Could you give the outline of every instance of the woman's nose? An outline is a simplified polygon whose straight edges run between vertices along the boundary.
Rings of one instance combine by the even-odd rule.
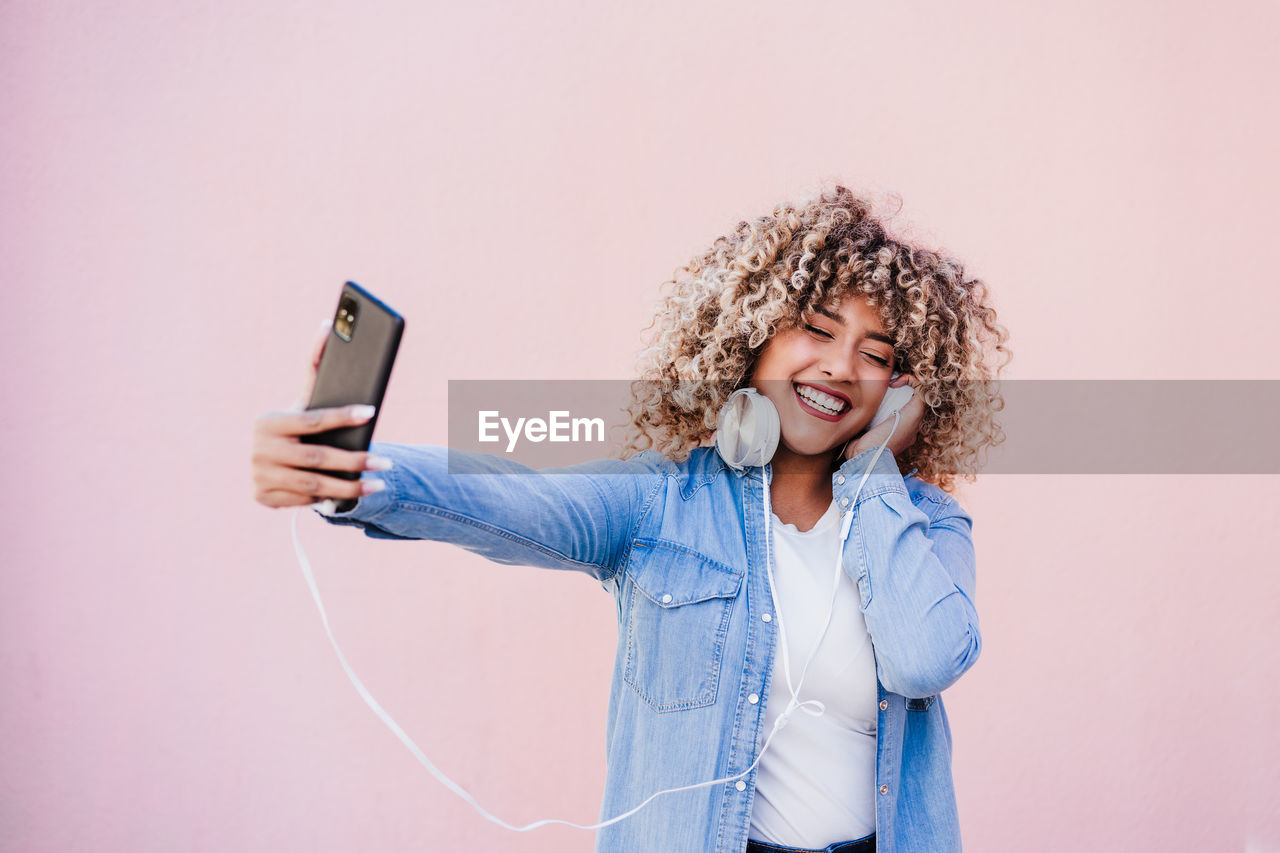
[[[854,357],[834,357],[827,360],[822,366],[822,372],[834,381],[855,381],[859,378]]]

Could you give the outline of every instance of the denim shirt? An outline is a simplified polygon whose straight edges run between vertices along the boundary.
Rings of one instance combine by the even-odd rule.
[[[625,812],[660,790],[736,775],[751,766],[769,733],[763,721],[779,644],[764,556],[772,526],[764,516],[762,468],[730,469],[712,447],[698,447],[680,464],[650,449],[625,460],[605,459],[538,471],[499,456],[431,446],[374,442],[370,451],[394,460],[391,471],[367,472],[386,481],[385,490],[362,497],[349,512],[321,514],[329,523],[359,526],[368,537],[447,541],[499,563],[581,571],[596,579],[613,596],[619,627],[606,730],[607,775],[600,820]],[[952,738],[940,694],[973,665],[982,647],[975,598],[975,559],[970,516],[941,488],[900,472],[890,450],[884,449],[854,503],[854,491],[876,452],[874,447],[845,462],[832,476],[833,496],[855,519],[842,553],[845,572],[855,581],[872,644],[877,677],[876,842],[881,853],[941,853],[962,850],[951,768]],[[634,815],[596,831],[597,853],[742,853],[747,845],[756,770],[741,780],[662,795]]]

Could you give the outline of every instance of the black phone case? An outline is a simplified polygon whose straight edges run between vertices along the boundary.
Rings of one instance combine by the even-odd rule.
[[[353,298],[357,305],[357,317],[350,340],[344,340],[335,327],[331,327],[317,371],[316,379],[307,410],[359,404],[371,404],[378,410],[366,423],[299,436],[302,443],[327,445],[350,451],[365,451],[370,445],[405,325],[404,318],[355,282],[344,283],[341,296]],[[360,472],[303,469],[354,481],[360,477]],[[338,511],[348,511],[356,505],[356,500],[336,500]]]

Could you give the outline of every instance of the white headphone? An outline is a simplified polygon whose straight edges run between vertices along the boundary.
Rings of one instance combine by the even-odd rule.
[[[734,391],[720,410],[717,423],[716,448],[723,461],[731,467],[740,470],[747,466],[762,466],[770,461],[776,450],[780,436],[780,419],[775,405],[753,387],[747,386]]]

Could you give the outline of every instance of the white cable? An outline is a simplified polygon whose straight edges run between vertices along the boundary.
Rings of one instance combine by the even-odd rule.
[[[772,528],[770,484],[768,476],[764,478],[764,495],[765,517],[769,526],[766,535],[766,562],[774,611],[778,621],[779,637],[788,690],[792,694],[787,706],[774,723],[774,732],[786,725],[786,721],[795,710],[801,709],[814,716],[821,716],[825,711],[825,705],[819,700],[800,700],[799,693],[810,666],[816,656],[818,650],[830,627],[840,580],[843,573],[843,547],[850,531],[858,497],[876,462],[896,430],[900,417],[898,412],[894,411],[894,425],[889,434],[877,449],[859,483],[849,507],[841,513],[843,520],[827,617],[822,630],[801,672],[799,682],[792,684],[785,624],[777,599],[770,550]]]
[[[740,773],[703,782],[658,791],[630,810],[602,822],[586,825],[560,819],[543,819],[521,826],[515,826],[497,817],[484,808],[464,789],[438,769],[412,739],[381,706],[355,674],[334,636],[308,559],[302,547],[298,531],[298,518],[303,508],[296,508],[292,517],[292,538],[299,564],[320,614],[323,626],[343,668],[359,694],[375,713],[418,760],[438,781],[474,808],[483,818],[511,831],[522,832],[552,824],[558,824],[584,830],[603,828],[631,816],[660,796],[739,780],[753,771],[790,714],[802,707],[808,714],[821,715],[826,709],[818,700],[799,701],[799,690],[817,649],[816,645],[801,673],[800,681],[792,688],[783,619],[773,589],[774,585],[769,544],[772,526],[768,478],[762,466],[766,531],[766,563],[775,613],[777,617],[786,677],[792,697],[787,708],[779,717],[754,761]],[[853,501],[855,508],[858,495],[878,457],[889,441],[887,437],[873,458],[859,485]],[[851,507],[847,513],[841,536],[841,550],[850,528],[853,511]],[[834,588],[826,625],[818,641],[819,646],[829,627],[834,607]],[[817,711],[804,706],[817,705]],[[895,412],[895,431],[899,415]],[[838,586],[840,574],[834,579]]]
[[[759,757],[745,770],[738,774],[657,792],[630,810],[605,821],[589,825],[584,825],[561,819],[542,819],[523,826],[515,826],[497,817],[485,809],[464,789],[448,777],[434,765],[421,749],[381,706],[354,673],[332,632],[323,603],[298,534],[297,521],[301,508],[293,513],[292,530],[295,549],[303,573],[318,609],[327,635],[346,673],[360,695],[375,713],[434,777],[470,805],[485,819],[512,831],[522,832],[550,824],[560,824],[584,830],[594,830],[613,824],[634,814],[658,796],[737,780],[751,772],[759,761]]]

